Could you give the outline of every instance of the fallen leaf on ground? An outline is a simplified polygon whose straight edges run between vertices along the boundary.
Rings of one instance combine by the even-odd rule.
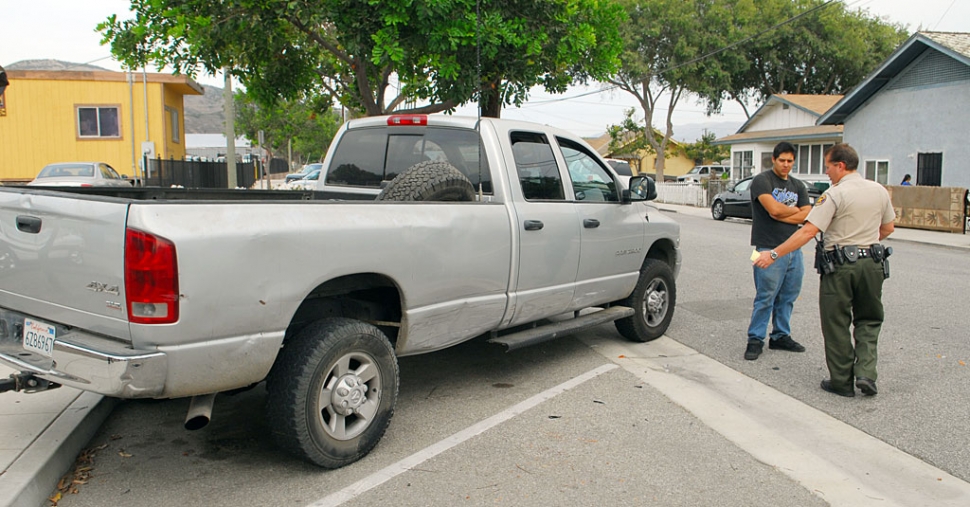
[[[120,457],[127,458],[132,457],[132,454],[127,453],[123,450],[122,450],[118,453]]]

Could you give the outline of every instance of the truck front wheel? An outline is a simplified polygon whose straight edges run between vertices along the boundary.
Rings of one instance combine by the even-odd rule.
[[[615,325],[620,334],[631,341],[646,342],[660,337],[666,332],[673,315],[676,299],[676,291],[672,271],[666,263],[656,259],[646,259],[641,269],[637,285],[633,293],[618,304],[634,308],[633,316],[615,321]]]
[[[267,416],[277,443],[285,449],[322,467],[338,468],[357,461],[374,448],[385,432],[390,422],[398,393],[399,371],[393,348],[384,334],[374,326],[348,318],[335,318],[318,321],[302,329],[283,347],[268,381]]]

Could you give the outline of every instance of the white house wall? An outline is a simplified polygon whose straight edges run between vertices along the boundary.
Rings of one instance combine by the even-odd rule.
[[[769,111],[765,112],[753,121],[744,131],[748,132],[805,127],[815,125],[818,118],[817,114],[810,113],[790,105],[788,109],[784,109],[782,103],[776,103],[771,106]]]
[[[943,153],[941,185],[945,187],[970,187],[970,130],[967,125],[970,114],[970,80],[933,86],[883,91],[878,93],[845,121],[843,140],[856,148],[860,156],[860,167],[864,167],[864,160],[889,160],[889,184],[898,184],[905,174],[911,174],[915,182],[917,174],[917,153]]]

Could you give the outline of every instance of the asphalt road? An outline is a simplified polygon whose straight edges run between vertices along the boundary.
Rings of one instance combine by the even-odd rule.
[[[970,402],[970,313],[966,302],[970,299],[970,256],[966,250],[890,240],[885,242],[893,248],[890,279],[885,282],[883,299],[886,316],[879,342],[879,396],[846,399],[822,392],[817,385],[827,375],[818,309],[818,277],[812,266],[814,241],[802,248],[807,267],[801,296],[796,303],[792,321],[793,337],[808,348],[803,355],[767,350],[756,362],[742,360],[754,289],[749,259],[750,220],[735,219],[718,222],[706,218],[676,214],[681,229],[685,268],[679,278],[678,314],[666,335],[722,363],[825,412],[966,481],[970,481]]]
[[[343,505],[674,505],[763,506],[866,505],[841,495],[799,467],[820,457],[831,466],[850,458],[823,446],[867,440],[886,443],[941,469],[941,485],[955,477],[970,481],[970,408],[967,403],[970,354],[965,306],[970,268],[967,252],[900,242],[894,243],[893,276],[884,287],[887,318],[880,345],[879,396],[845,399],[822,392],[817,383],[826,376],[817,308],[817,277],[808,270],[793,320],[794,336],[809,349],[802,355],[767,350],[757,362],[742,360],[753,289],[747,221],[717,221],[674,213],[681,225],[684,266],[679,279],[678,307],[667,336],[696,350],[675,363],[670,345],[625,343],[610,325],[508,354],[499,347],[476,341],[428,355],[401,359],[401,393],[390,429],[376,449],[363,460],[342,469],[327,472],[275,450],[262,411],[266,393],[262,387],[233,396],[218,396],[210,426],[194,433],[181,429],[188,400],[122,402],[92,442],[77,491],[62,498],[60,506],[333,505],[331,494],[345,494]],[[681,391],[665,383],[665,372],[680,369],[674,377],[713,387],[706,391]],[[887,492],[883,499],[869,490],[861,492],[876,505],[913,505]],[[722,378],[690,366],[692,358],[726,366]],[[796,449],[773,448],[771,442],[800,442]],[[633,358],[651,353],[657,362],[651,367]],[[801,411],[802,422],[783,417],[788,410]],[[883,461],[907,461],[908,456],[889,454]],[[705,406],[724,409],[705,416]],[[401,460],[415,460],[401,470]]]

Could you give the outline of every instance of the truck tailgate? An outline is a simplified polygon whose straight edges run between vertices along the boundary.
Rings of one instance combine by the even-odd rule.
[[[130,339],[124,296],[124,255],[127,200],[101,197],[90,197],[49,192],[20,193],[13,189],[0,190],[0,306],[58,323],[125,340]]]

